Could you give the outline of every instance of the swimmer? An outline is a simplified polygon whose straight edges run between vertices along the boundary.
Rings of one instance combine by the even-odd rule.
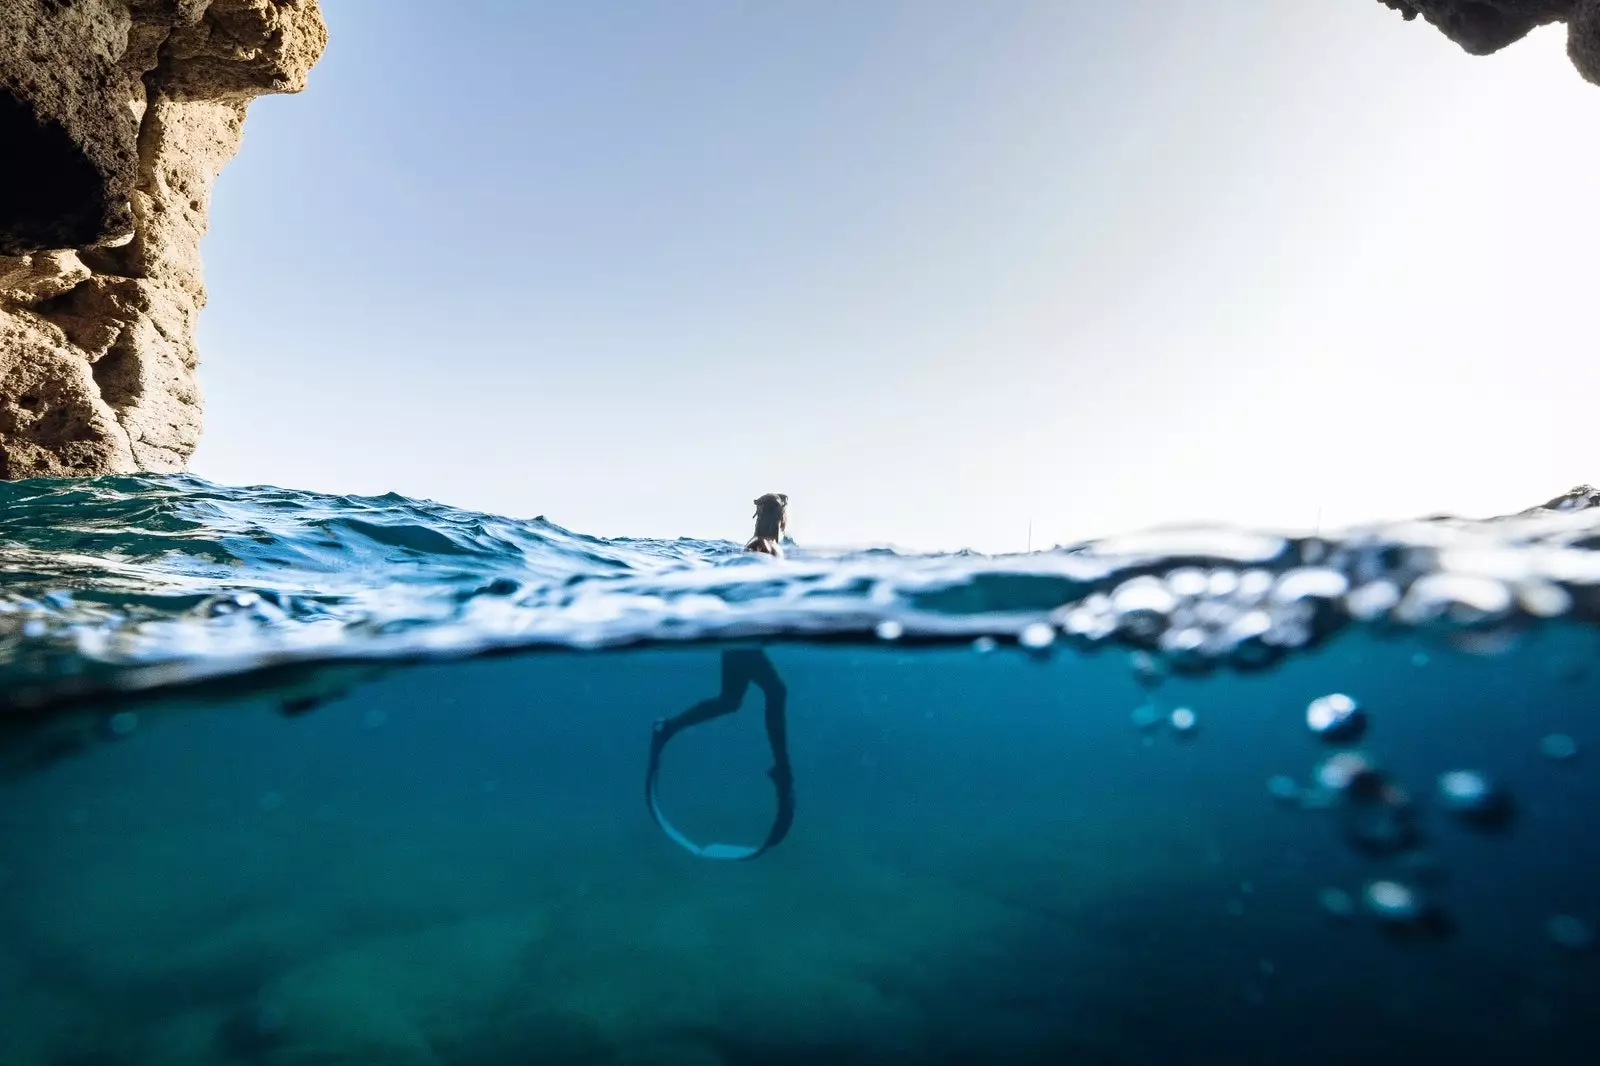
[[[767,656],[760,648],[724,650],[721,655],[720,689],[717,695],[694,705],[672,718],[656,720],[647,773],[646,796],[651,815],[668,837],[695,854],[705,858],[743,860],[754,859],[779,843],[789,830],[793,817],[793,782],[787,749],[786,726],[786,687]],[[656,795],[660,755],[667,741],[683,729],[738,711],[751,684],[762,691],[765,704],[765,727],[775,763],[769,773],[777,791],[778,813],[767,839],[757,847],[721,844],[697,845],[678,832],[663,816]],[[755,499],[755,529],[743,550],[783,558],[782,540],[787,530],[787,495],[769,492]]]
[[[780,543],[787,530],[787,514],[788,498],[785,494],[767,493],[755,499],[755,529],[752,537],[745,545],[745,551],[769,554],[781,558],[784,554]]]

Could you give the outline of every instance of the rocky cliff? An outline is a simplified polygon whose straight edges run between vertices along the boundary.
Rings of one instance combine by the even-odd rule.
[[[1568,54],[1579,71],[1587,80],[1600,85],[1600,0],[1381,0],[1385,5],[1398,11],[1408,20],[1422,17],[1471,54],[1487,55],[1519,40],[1536,27],[1563,21],[1568,27]]]
[[[0,0],[0,225],[0,478],[180,470],[198,441],[201,417],[193,328],[205,299],[199,255],[212,183],[239,145],[247,104],[259,94],[300,91],[327,38],[317,0]]]

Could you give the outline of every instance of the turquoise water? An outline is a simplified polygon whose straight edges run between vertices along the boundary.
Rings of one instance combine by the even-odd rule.
[[[1430,520],[1300,539],[1237,529],[1168,530],[1025,556],[834,554],[797,547],[785,563],[744,555],[733,542],[610,540],[398,498],[337,498],[155,477],[0,484],[0,1065],[754,1063],[1591,1062],[1600,1026],[1597,744],[1600,509],[1481,522]],[[754,862],[706,862],[675,846],[652,822],[642,791],[653,722],[717,693],[721,650],[759,640],[786,686],[796,819],[786,840]],[[739,713],[684,731],[665,753],[660,798],[676,824],[696,840],[759,841],[774,813],[758,691]],[[1307,707],[1323,713],[1356,717],[1318,733]]]

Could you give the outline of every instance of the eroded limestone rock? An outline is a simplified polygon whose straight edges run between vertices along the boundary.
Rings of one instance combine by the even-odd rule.
[[[5,0],[0,5],[0,156],[9,164],[0,169],[0,478],[180,470],[198,442],[201,418],[193,328],[205,298],[199,254],[213,181],[238,149],[247,105],[258,94],[300,91],[327,41],[317,0]]]
[[[1589,81],[1600,85],[1600,0],[1381,0],[1385,5],[1398,11],[1408,20],[1422,17],[1470,54],[1487,55],[1519,40],[1538,26],[1564,21],[1568,28],[1568,53],[1580,73]]]

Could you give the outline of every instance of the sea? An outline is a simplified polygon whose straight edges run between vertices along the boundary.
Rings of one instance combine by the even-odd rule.
[[[1024,554],[835,552],[794,544],[782,561],[744,553],[737,541],[613,539],[396,496],[335,496],[169,475],[0,483],[0,1063],[4,1066],[787,1066],[791,1064],[1589,1064],[1600,1060],[1600,510],[1582,495],[1500,519],[1428,516],[1313,535],[1217,525],[1165,527]],[[662,723],[708,700],[722,712],[664,736]]]

